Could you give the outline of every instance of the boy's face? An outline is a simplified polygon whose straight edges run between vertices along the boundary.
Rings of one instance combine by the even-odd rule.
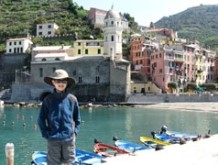
[[[61,92],[65,90],[67,86],[67,81],[68,83],[67,79],[55,79],[53,80],[52,81],[52,82],[57,91],[60,91]]]

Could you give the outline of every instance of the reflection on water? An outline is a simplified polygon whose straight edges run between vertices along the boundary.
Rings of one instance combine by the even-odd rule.
[[[149,105],[147,108],[119,107],[112,107],[108,108],[104,107],[81,109],[81,115],[83,122],[81,126],[80,132],[77,138],[77,147],[84,150],[93,151],[94,137],[106,143],[112,144],[112,137],[116,136],[120,138],[139,143],[139,137],[142,135],[150,136],[150,132],[154,130],[159,131],[162,125],[166,124],[170,130],[180,131],[201,134],[205,134],[210,129],[213,134],[218,133],[218,114],[214,113],[184,111],[166,110],[149,109]],[[15,164],[24,165],[29,165],[31,160],[31,155],[34,150],[46,150],[46,141],[42,138],[37,126],[38,109],[31,109],[6,107],[0,110],[0,156],[1,164],[5,164],[5,156],[4,149],[6,143],[15,143]]]
[[[0,106],[0,119],[4,113],[4,106]]]

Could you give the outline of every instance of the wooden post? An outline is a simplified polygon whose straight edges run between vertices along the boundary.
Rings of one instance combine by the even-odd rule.
[[[8,143],[5,145],[5,149],[6,161],[6,165],[14,165],[14,144],[12,143]]]

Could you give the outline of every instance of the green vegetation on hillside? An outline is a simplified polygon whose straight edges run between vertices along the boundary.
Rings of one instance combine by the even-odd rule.
[[[95,38],[102,39],[103,35],[102,30],[98,28],[94,28],[89,22],[87,18],[88,11],[71,0],[0,0],[0,52],[4,51],[5,47],[5,41],[9,38],[20,37],[24,37],[28,35],[35,36],[36,32],[36,24],[43,23],[51,23],[55,22],[59,27],[59,32],[56,34],[62,36],[77,34],[79,39],[89,39],[91,34]],[[187,9],[185,11],[169,17],[165,17],[155,23],[155,27],[170,28],[177,31],[180,38],[184,38],[192,40],[199,40],[203,47],[218,51],[218,5],[200,5],[200,6]],[[60,44],[72,44],[72,42],[65,40],[49,41],[42,38],[34,38],[32,42],[43,45]],[[138,28],[138,24],[135,22],[134,17],[131,17],[127,12],[122,15],[129,21],[129,25],[132,33],[136,32]]]
[[[156,28],[157,27],[167,28],[171,28],[176,31],[177,31],[180,38],[184,38],[192,40],[198,40],[201,42],[202,46],[211,49],[218,51],[218,5],[201,5],[199,6],[190,8],[180,13],[167,17],[163,17],[162,19],[155,23]]]
[[[4,47],[2,46],[8,38],[17,37],[24,37],[28,34],[35,36],[36,32],[36,24],[43,23],[51,23],[55,22],[59,26],[59,30],[58,35],[74,34],[75,32],[78,34],[78,38],[89,38],[91,34],[96,38],[102,38],[102,34],[100,30],[95,28],[89,24],[87,17],[87,12],[89,11],[83,9],[83,7],[80,7],[71,0],[1,0],[0,3],[0,48]],[[39,39],[36,39],[36,41],[43,42]]]

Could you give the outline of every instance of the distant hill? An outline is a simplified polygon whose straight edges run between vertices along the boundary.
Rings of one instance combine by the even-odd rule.
[[[155,27],[158,28],[162,27],[171,28],[176,31],[178,32],[178,36],[181,38],[187,38],[185,39],[195,40],[195,39],[200,41],[204,47],[216,50],[217,50],[218,53],[218,5],[200,5],[200,6],[189,8],[186,10],[182,12],[168,17],[164,17],[155,23]]]

